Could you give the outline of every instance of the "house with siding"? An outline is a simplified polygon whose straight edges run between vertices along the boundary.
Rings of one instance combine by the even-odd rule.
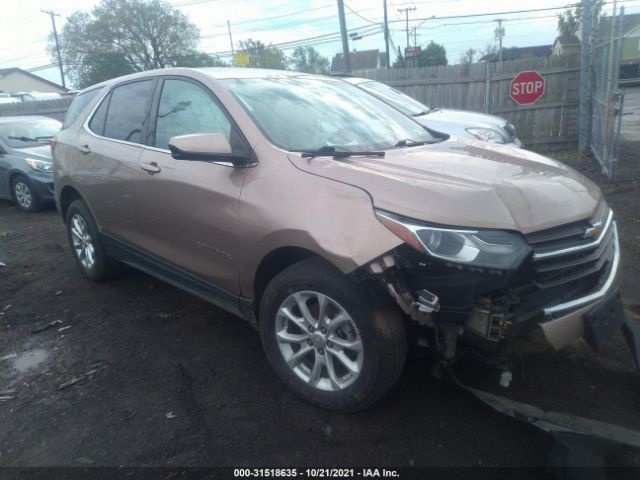
[[[538,46],[520,47],[511,47],[502,49],[502,60],[505,61],[536,57],[547,57],[552,55],[552,45],[536,45]],[[499,53],[484,55],[479,61],[482,62],[495,62],[499,61]]]
[[[19,68],[10,68],[0,69],[0,92],[10,94],[26,92],[32,92],[53,93],[64,94],[69,90],[57,84],[26,71]]]
[[[637,15],[638,21],[636,25],[623,34],[621,56],[620,79],[630,78],[640,78],[640,15]]]
[[[575,55],[580,54],[581,44],[579,38],[575,35],[568,35],[558,36],[554,42],[552,49],[552,55]]]
[[[620,79],[640,78],[640,14],[635,14],[625,14],[623,18],[621,58],[620,67]],[[612,17],[608,16],[600,17],[595,36],[598,43],[602,42],[607,45],[610,41],[611,23]],[[580,28],[577,33],[578,38],[582,39],[582,32]]]

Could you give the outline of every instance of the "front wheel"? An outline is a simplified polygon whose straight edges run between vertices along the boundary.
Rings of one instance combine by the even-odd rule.
[[[293,265],[275,277],[266,289],[261,302],[259,319],[262,342],[270,362],[281,379],[296,393],[308,401],[327,409],[345,412],[361,410],[373,404],[393,386],[402,370],[406,357],[407,343],[402,316],[395,308],[372,308],[366,291],[321,259],[309,259]]]
[[[37,196],[29,181],[25,177],[18,175],[12,182],[12,192],[14,200],[19,207],[21,209],[28,212],[35,212],[41,210],[44,206]]]

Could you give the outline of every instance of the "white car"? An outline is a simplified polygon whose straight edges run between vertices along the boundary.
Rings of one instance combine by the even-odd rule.
[[[524,144],[517,138],[515,126],[503,118],[478,112],[430,107],[383,83],[365,78],[344,76],[342,79],[375,96],[405,114],[413,117],[419,122],[431,130],[448,135],[466,138],[478,139],[492,143],[505,144],[520,148]]]

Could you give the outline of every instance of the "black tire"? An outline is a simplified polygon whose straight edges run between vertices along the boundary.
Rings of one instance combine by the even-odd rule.
[[[21,210],[28,212],[36,212],[42,210],[44,206],[43,202],[38,197],[30,181],[24,175],[18,175],[11,181],[11,190],[14,202],[15,202]]]
[[[282,381],[294,392],[304,399],[323,408],[341,412],[352,412],[364,409],[376,402],[395,384],[403,369],[407,353],[407,341],[403,318],[397,307],[385,303],[381,306],[379,298],[375,299],[366,289],[352,281],[322,258],[310,258],[295,264],[277,275],[267,286],[260,303],[259,322],[262,342],[269,361]],[[288,366],[276,335],[278,313],[281,306],[294,292],[313,291],[328,296],[347,312],[357,329],[363,352],[361,368],[355,381],[343,389],[328,391],[313,386],[298,375]],[[314,348],[313,354],[323,350],[308,340],[309,348]],[[320,369],[328,375],[327,366]],[[328,348],[325,353],[329,357]]]
[[[119,262],[107,256],[101,243],[98,230],[94,220],[86,204],[81,200],[75,200],[69,205],[66,215],[66,227],[72,254],[78,266],[84,275],[89,279],[96,282],[107,280],[112,278],[119,272],[121,265]],[[74,220],[84,221],[88,235],[87,239],[93,248],[92,262],[83,264],[83,260],[74,247],[74,235],[72,231],[75,226]]]

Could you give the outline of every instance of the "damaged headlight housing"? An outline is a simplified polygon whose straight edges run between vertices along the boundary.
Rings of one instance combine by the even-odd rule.
[[[431,256],[450,262],[486,268],[509,270],[516,270],[530,253],[531,249],[522,236],[516,233],[499,230],[473,230],[444,228],[421,224],[385,211],[376,210],[377,217],[386,227],[412,247]]]

